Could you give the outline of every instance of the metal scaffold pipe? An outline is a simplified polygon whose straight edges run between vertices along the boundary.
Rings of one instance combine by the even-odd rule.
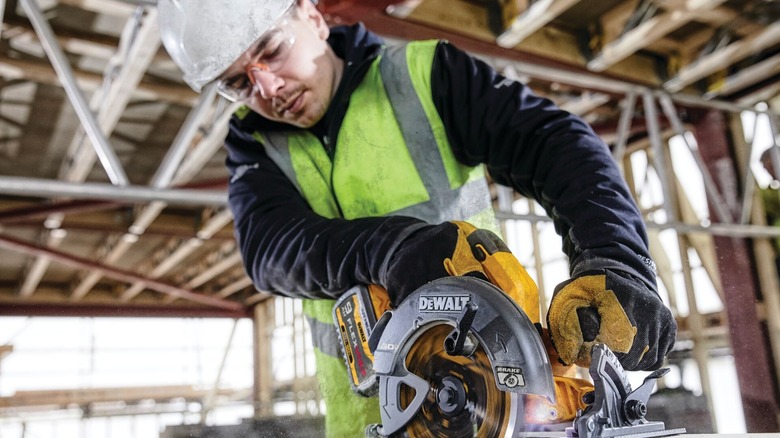
[[[661,224],[650,221],[645,221],[645,224],[648,228],[661,230],[672,229],[684,234],[693,234],[698,233],[721,236],[739,238],[769,238],[780,237],[780,228],[771,226],[713,223],[707,225],[672,222]],[[518,214],[501,211],[496,211],[496,217],[500,220],[517,220],[535,222],[543,222],[552,221],[549,217],[540,215]]]
[[[128,185],[128,179],[117,156],[101,129],[94,115],[91,111],[83,94],[77,83],[72,69],[64,53],[58,43],[51,27],[34,0],[19,0],[41,41],[42,45],[50,60],[89,138],[111,182],[116,185]]]
[[[160,201],[176,205],[207,206],[227,206],[227,195],[225,191],[213,190],[178,189],[164,189],[136,186],[115,186],[107,184],[91,183],[72,183],[56,180],[52,180],[16,177],[0,177],[0,194],[49,198],[95,199],[134,202],[147,202]]]

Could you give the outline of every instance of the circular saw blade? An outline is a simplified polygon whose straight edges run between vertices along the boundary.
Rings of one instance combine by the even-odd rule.
[[[509,437],[522,428],[522,397],[518,394],[501,391],[497,388],[489,359],[483,348],[479,346],[471,356],[449,356],[444,349],[444,340],[454,327],[447,324],[433,325],[414,341],[406,356],[405,363],[408,371],[426,380],[431,386],[421,407],[413,419],[406,424],[404,436],[412,438],[445,437]],[[415,390],[405,385],[399,392],[401,406],[408,406],[415,396]]]

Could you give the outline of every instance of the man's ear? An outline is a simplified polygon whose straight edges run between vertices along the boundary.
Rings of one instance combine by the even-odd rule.
[[[330,30],[328,25],[320,11],[316,7],[315,3],[310,0],[296,0],[299,5],[299,14],[302,14],[301,18],[311,23],[315,28],[319,36],[323,40],[327,40]]]

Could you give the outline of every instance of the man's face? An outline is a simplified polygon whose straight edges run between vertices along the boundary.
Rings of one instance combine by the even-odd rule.
[[[311,127],[321,119],[329,105],[341,74],[341,62],[332,55],[326,42],[329,30],[323,18],[310,2],[305,1],[295,6],[296,10],[282,18],[279,24],[267,32],[224,73],[218,78],[219,88],[223,89],[227,86],[247,90],[239,99],[253,110],[268,119],[304,128]]]

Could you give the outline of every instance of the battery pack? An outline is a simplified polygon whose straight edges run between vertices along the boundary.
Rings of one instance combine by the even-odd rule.
[[[376,395],[378,391],[378,379],[373,369],[373,356],[368,343],[369,338],[377,321],[377,317],[368,288],[364,286],[355,286],[347,291],[335,304],[333,310],[333,318],[341,339],[341,346],[353,392],[362,396],[369,397]]]

